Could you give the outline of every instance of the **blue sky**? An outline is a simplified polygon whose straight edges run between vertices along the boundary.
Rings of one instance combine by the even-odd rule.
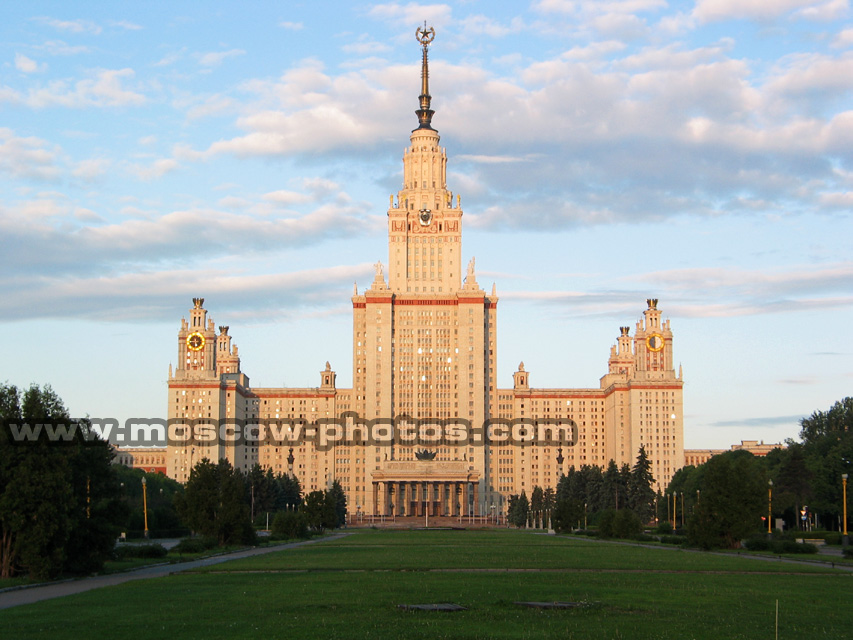
[[[337,369],[340,386],[351,385],[351,293],[370,284],[375,260],[386,262],[385,215],[389,195],[400,189],[403,151],[416,121],[420,50],[413,32],[425,20],[438,31],[430,53],[434,121],[449,155],[449,187],[463,198],[464,254],[477,257],[478,281],[499,293],[498,378],[505,387],[522,359],[536,387],[597,387],[621,325],[634,325],[650,296],[657,298],[675,333],[675,360],[684,366],[685,439],[687,447],[726,447],[744,438],[776,442],[798,434],[798,419],[827,407],[853,390],[850,326],[853,319],[853,17],[847,0],[702,0],[696,3],[635,0],[590,3],[544,0],[530,3],[370,4],[318,2],[10,3],[0,24],[0,280],[1,379],[18,385],[51,383],[74,414],[119,418],[165,416],[167,367],[176,360],[176,333],[193,297],[202,296],[216,323],[229,325],[253,385],[316,386],[326,359]]]

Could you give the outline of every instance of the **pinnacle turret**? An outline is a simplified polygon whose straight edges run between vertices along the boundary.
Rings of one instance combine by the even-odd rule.
[[[431,27],[427,27],[425,22],[423,27],[419,27],[416,31],[416,38],[421,44],[423,48],[422,65],[422,83],[421,94],[419,97],[420,109],[416,111],[419,121],[419,125],[418,129],[432,129],[431,125],[431,121],[434,111],[430,109],[431,103],[431,97],[429,93],[428,47],[435,37],[435,30]]]

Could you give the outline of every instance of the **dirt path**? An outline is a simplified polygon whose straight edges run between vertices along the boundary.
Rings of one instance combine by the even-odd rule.
[[[325,537],[306,541],[252,549],[176,564],[166,564],[147,567],[122,573],[85,578],[11,590],[0,594],[0,610],[12,607],[79,593],[98,588],[116,585],[135,580],[160,577],[193,569],[217,564],[231,560],[250,557],[320,542],[335,540],[350,534],[339,533]]]

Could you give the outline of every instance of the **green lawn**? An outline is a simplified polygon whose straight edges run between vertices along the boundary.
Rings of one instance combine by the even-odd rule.
[[[351,569],[380,570],[473,569],[566,569],[589,570],[616,569],[622,570],[699,571],[819,572],[827,569],[819,565],[792,566],[788,564],[746,559],[724,555],[692,552],[669,546],[638,550],[637,546],[603,542],[571,536],[551,536],[513,531],[453,531],[383,532],[378,531],[361,533],[317,546],[311,546],[229,563],[228,570]],[[222,571],[221,565],[197,571]]]
[[[714,638],[773,638],[776,599],[780,608],[780,638],[848,637],[853,621],[849,604],[853,591],[853,575],[829,569],[667,549],[653,549],[518,532],[365,532],[337,540],[218,565],[203,572],[181,574],[157,580],[141,581],[0,612],[0,626],[4,638],[48,637],[197,638],[440,638]],[[398,603],[456,602],[471,609],[457,613],[400,611]],[[517,607],[515,600],[568,601],[587,603],[580,609],[542,611]]]

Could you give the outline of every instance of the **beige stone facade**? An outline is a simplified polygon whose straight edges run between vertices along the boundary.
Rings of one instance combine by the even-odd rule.
[[[366,290],[352,294],[353,320],[352,389],[338,389],[334,370],[327,363],[315,388],[252,388],[226,327],[215,328],[198,298],[178,331],[178,367],[170,372],[168,416],[173,423],[203,420],[261,424],[264,431],[288,429],[287,435],[326,421],[389,423],[389,440],[343,438],[330,447],[310,438],[251,441],[169,442],[168,475],[186,482],[190,468],[202,458],[225,459],[245,470],[256,464],[298,477],[304,491],[324,489],[337,479],[346,491],[350,512],[381,515],[418,513],[426,508],[433,515],[457,515],[470,507],[477,515],[504,512],[509,495],[532,490],[534,486],[553,487],[569,466],[633,463],[641,446],[646,448],[659,486],[664,487],[683,464],[682,377],[673,370],[673,332],[652,298],[635,329],[621,328],[599,385],[585,390],[531,387],[530,373],[520,364],[510,387],[500,388],[497,376],[497,296],[494,286],[489,294],[478,285],[474,258],[463,264],[461,199],[447,188],[447,154],[431,124],[425,50],[419,125],[403,155],[403,187],[390,198],[388,213],[388,267],[377,264],[374,280]],[[404,437],[401,422],[415,424],[414,431],[464,424],[475,436],[435,442]],[[540,437],[540,429],[570,430],[577,424],[576,444]],[[483,436],[497,419],[511,437],[489,441]]]
[[[762,441],[750,440],[743,440],[740,444],[732,445],[729,450],[723,449],[684,449],[684,465],[698,466],[708,461],[713,456],[730,451],[745,450],[757,456],[765,456],[775,449],[784,449],[785,445],[781,443],[770,444],[766,444]]]
[[[130,468],[141,469],[147,472],[167,473],[167,450],[162,447],[126,447],[117,445],[113,445],[114,456],[112,462],[114,464],[122,465]]]

